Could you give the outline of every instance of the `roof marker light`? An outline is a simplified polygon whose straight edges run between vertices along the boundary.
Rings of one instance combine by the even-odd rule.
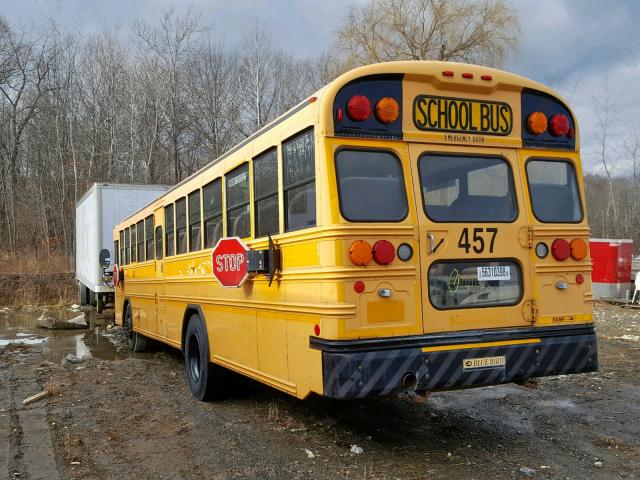
[[[471,79],[474,77],[473,73],[465,72],[466,73],[462,73],[462,77],[464,78]]]
[[[446,70],[442,72],[442,75],[448,77],[452,77],[454,76],[454,72],[450,70]]]
[[[487,81],[491,81],[492,79],[492,75],[490,75],[484,74],[486,75],[481,75],[480,79]]]

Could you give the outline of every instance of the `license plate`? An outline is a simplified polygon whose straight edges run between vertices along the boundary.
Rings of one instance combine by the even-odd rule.
[[[463,370],[485,369],[490,368],[504,368],[506,363],[506,356],[496,356],[494,357],[468,358],[463,360]]]
[[[477,267],[477,277],[478,281],[510,280],[511,276],[511,267],[502,265],[503,266],[485,266]]]

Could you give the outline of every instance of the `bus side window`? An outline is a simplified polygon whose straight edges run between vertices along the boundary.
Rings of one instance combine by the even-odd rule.
[[[124,263],[125,265],[125,247],[124,236],[124,232],[122,229],[119,233],[120,257],[119,255],[119,258],[123,265]]]
[[[145,261],[145,239],[144,235],[145,231],[143,219],[137,223],[137,257],[139,262]]]
[[[313,136],[313,128],[302,133],[283,143],[283,158],[285,225],[286,232],[316,226],[316,218],[315,171]]]
[[[186,226],[186,196],[176,201],[175,205],[176,225],[176,254],[186,253],[187,249]]]
[[[189,232],[189,252],[200,250],[201,246],[201,226],[200,203],[200,190],[199,189],[190,193],[188,197]]]
[[[225,177],[226,185],[227,237],[236,236],[242,238],[250,236],[250,220],[249,191],[248,164],[244,164],[229,173]]]
[[[223,235],[222,206],[222,180],[219,178],[203,186],[203,206],[204,228],[204,244],[205,248],[212,248]]]
[[[254,194],[255,238],[263,237],[269,234],[275,234],[279,233],[279,215],[278,192],[278,173],[277,150],[274,148],[253,159],[253,174]]]
[[[131,249],[130,247],[131,255],[131,263],[133,263],[137,262],[137,257],[136,253],[137,251],[136,230],[136,226],[135,224],[130,227],[131,243]]]
[[[145,232],[146,254],[146,260],[148,261],[154,259],[154,254],[153,249],[154,243],[153,232],[154,234],[153,224],[154,218],[152,214],[145,219]]]
[[[157,226],[155,230],[155,258],[159,260],[163,258],[163,239],[162,226]]]
[[[165,218],[165,232],[166,254],[167,257],[174,255],[174,203],[164,208]]]
[[[114,255],[114,265],[117,264],[119,264],[119,257],[120,253],[119,246],[119,242],[120,241],[116,240],[114,242],[114,251],[113,249]]]
[[[124,230],[125,244],[125,253],[124,264],[128,265],[130,262],[130,231],[128,227]]]

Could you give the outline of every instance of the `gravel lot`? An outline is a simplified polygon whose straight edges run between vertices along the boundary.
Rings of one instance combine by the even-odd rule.
[[[47,346],[51,340],[26,346],[14,343],[0,347],[0,479],[143,479],[210,478],[400,479],[601,478],[634,478],[640,476],[640,311],[602,304],[596,305],[601,370],[597,373],[541,379],[536,390],[513,385],[433,394],[423,405],[406,396],[349,402],[314,397],[302,402],[248,380],[235,378],[229,399],[215,403],[201,403],[192,398],[186,385],[181,355],[162,346],[153,352],[131,356],[122,347],[117,329],[79,334],[75,332],[55,341],[63,345],[80,341],[95,355],[82,363],[63,362]],[[21,400],[45,388],[50,396],[24,407]],[[15,339],[21,333],[12,326]]]

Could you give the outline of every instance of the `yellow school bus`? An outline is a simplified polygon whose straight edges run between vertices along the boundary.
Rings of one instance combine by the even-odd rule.
[[[573,113],[556,92],[538,83],[500,70],[458,63],[415,61],[377,64],[350,70],[114,228],[116,322],[124,326],[132,349],[140,350],[150,338],[183,350],[188,382],[195,397],[206,399],[226,394],[225,372],[230,369],[302,399],[312,393],[342,399],[384,395],[405,390],[424,392],[526,381],[535,377],[597,370],[597,345],[593,322],[587,223],[579,148],[579,129]],[[239,248],[223,268],[246,269],[226,288],[213,259],[226,242]]]

